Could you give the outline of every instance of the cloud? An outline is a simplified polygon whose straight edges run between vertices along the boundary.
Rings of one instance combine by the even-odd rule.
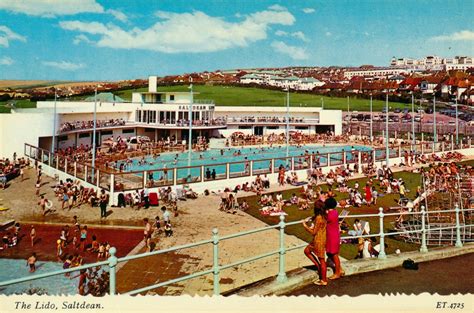
[[[122,22],[128,22],[128,17],[122,12],[117,10],[111,9],[109,9],[105,12],[111,14],[114,18]]]
[[[93,42],[88,38],[88,37],[83,34],[79,34],[81,35],[78,35],[74,38],[73,43],[76,45],[80,44],[82,42],[88,43],[89,44]]]
[[[303,8],[302,11],[307,14],[310,14],[315,12],[315,9],[313,8]]]
[[[437,41],[474,41],[474,31],[466,30],[462,30],[462,31],[451,33],[453,34],[447,35],[443,35],[437,36],[430,38],[430,40]]]
[[[276,11],[286,11],[288,10],[284,7],[280,5],[276,4],[269,7],[269,9]]]
[[[305,35],[303,32],[299,31],[291,33],[285,32],[287,31],[277,30],[275,33],[276,36],[285,37],[289,36],[297,38],[305,42],[309,42],[309,40]]]
[[[297,38],[305,42],[308,42],[309,40],[305,35],[303,32],[299,31],[292,33],[291,35],[296,38]]]
[[[71,71],[75,71],[77,70],[85,67],[85,65],[81,63],[78,64],[65,61],[55,62],[57,61],[43,61],[42,64],[46,66],[57,68],[62,70]]]
[[[285,43],[281,41],[273,41],[271,45],[275,50],[276,51],[280,53],[285,54],[296,60],[304,60],[309,58],[309,56],[304,48],[295,46],[288,45]]]
[[[26,37],[20,35],[14,32],[9,28],[6,26],[0,25],[0,46],[7,47],[9,47],[9,42],[15,40],[26,42]]]
[[[14,62],[14,60],[9,57],[3,57],[1,58],[0,59],[0,65],[4,65],[8,66],[13,64]]]
[[[145,30],[137,27],[126,30],[112,23],[106,24],[97,22],[63,21],[59,23],[60,27],[67,30],[80,32],[97,36],[93,43],[99,47],[105,47],[117,49],[138,49],[155,51],[167,53],[194,53],[219,51],[235,47],[245,47],[254,42],[266,39],[270,25],[292,25],[295,21],[295,17],[286,10],[268,8],[267,10],[260,11],[247,15],[239,22],[229,22],[219,17],[213,17],[199,11],[195,11],[191,13],[176,13],[161,11],[154,13],[161,20]]]
[[[47,17],[51,17],[63,15],[72,15],[80,13],[104,13],[104,8],[94,0],[35,0],[0,0],[0,11],[1,9],[15,13],[22,13],[27,15]]]
[[[275,33],[276,36],[287,36],[288,34],[288,32],[280,30],[277,30]]]

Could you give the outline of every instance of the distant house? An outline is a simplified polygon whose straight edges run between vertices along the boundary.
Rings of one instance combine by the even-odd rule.
[[[253,74],[246,74],[240,78],[240,83],[243,84],[262,84],[264,81],[265,80],[261,77],[257,75]]]
[[[313,90],[315,87],[324,85],[324,82],[319,81],[319,80],[312,77],[307,77],[303,78],[300,78],[299,80],[297,89],[300,90]]]

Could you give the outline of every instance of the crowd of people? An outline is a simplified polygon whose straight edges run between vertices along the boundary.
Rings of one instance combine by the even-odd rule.
[[[59,130],[60,133],[65,132],[76,130],[92,129],[94,126],[94,122],[93,120],[90,120],[86,121],[79,121],[65,122],[60,125]],[[123,119],[111,119],[109,120],[96,120],[96,128],[108,127],[115,126],[122,126],[126,124],[125,120]]]
[[[235,122],[242,122],[249,123],[262,122],[281,123],[286,122],[286,118],[284,117],[271,116],[261,117],[249,116],[246,116],[238,118],[233,116],[232,121]],[[304,118],[289,117],[289,122],[292,123],[302,123],[304,122]]]

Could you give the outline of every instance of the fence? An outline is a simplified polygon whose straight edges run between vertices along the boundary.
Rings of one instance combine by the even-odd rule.
[[[114,193],[129,191],[146,188],[174,186],[237,178],[251,177],[260,174],[277,174],[281,165],[288,171],[309,170],[316,168],[323,168],[333,166],[342,166],[357,163],[359,171],[366,165],[376,162],[383,162],[386,158],[386,148],[374,148],[370,151],[358,150],[344,151],[288,157],[275,157],[267,159],[240,161],[179,167],[165,168],[127,172],[120,172],[107,168],[94,168],[85,162],[78,162],[66,157],[55,154],[47,150],[25,143],[24,150],[24,155],[52,168],[88,183],[98,189],[103,189],[109,192],[111,204],[114,204]],[[471,139],[461,142],[458,146],[448,142],[418,142],[414,145],[392,145],[389,149],[389,158],[393,159],[402,158],[405,151],[415,151],[420,154],[430,154],[436,152],[454,151],[455,148],[471,148]],[[215,175],[208,174],[215,169]]]
[[[285,259],[285,254],[290,251],[304,248],[307,244],[306,243],[291,247],[286,247],[285,242],[285,227],[293,225],[300,224],[302,220],[290,222],[286,223],[284,215],[281,215],[279,224],[220,237],[217,228],[212,230],[212,236],[210,239],[198,242],[169,248],[152,252],[118,258],[115,256],[116,252],[115,248],[110,249],[110,256],[107,261],[103,261],[74,268],[36,275],[0,282],[0,287],[36,280],[43,278],[60,275],[98,266],[108,266],[110,275],[109,291],[110,295],[116,295],[116,267],[118,263],[125,262],[189,248],[205,245],[212,244],[213,258],[213,263],[210,269],[205,270],[180,277],[141,288],[125,292],[126,295],[134,295],[172,284],[211,274],[213,275],[213,295],[220,295],[220,271],[275,255],[279,255],[279,270],[277,274],[277,282],[282,283],[287,281]],[[274,229],[279,229],[279,249],[274,251],[254,256],[246,259],[223,265],[219,264],[219,244],[223,241],[248,235],[266,231]],[[342,236],[340,240],[349,239],[376,237],[380,237],[380,249],[378,257],[380,260],[386,258],[385,246],[385,237],[399,235],[397,236],[413,233],[421,233],[421,241],[420,252],[425,253],[429,250],[426,241],[428,229],[426,226],[426,218],[427,212],[423,206],[420,211],[406,212],[405,215],[421,215],[421,229],[417,230],[410,230],[394,232],[384,232],[384,219],[389,216],[393,216],[400,215],[400,213],[384,213],[383,208],[379,208],[379,214],[369,214],[349,215],[345,218],[356,218],[379,217],[379,233],[367,235],[347,236]],[[464,225],[460,224],[460,218],[461,210],[457,204],[454,210],[445,210],[436,212],[455,213],[455,225],[436,228],[430,228],[429,231],[452,229],[456,229],[456,236],[455,247],[462,247],[461,229],[474,226],[474,224]],[[463,212],[474,211],[474,209],[464,209]]]

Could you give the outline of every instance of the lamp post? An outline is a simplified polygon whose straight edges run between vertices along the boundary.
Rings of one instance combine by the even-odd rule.
[[[191,83],[189,87],[190,91],[190,95],[189,116],[189,121],[188,150],[188,175],[190,175],[190,168],[191,164],[192,148],[192,115],[193,97],[193,91],[192,78],[191,76],[190,81]]]
[[[433,98],[433,153],[436,151],[437,135],[436,115],[436,104],[435,95]]]
[[[52,152],[54,155],[55,151],[56,133],[56,126],[57,120],[56,122],[57,114],[57,91],[55,87],[54,109],[53,114],[53,129],[52,148]]]
[[[412,91],[412,119],[411,117],[412,123],[412,150],[411,148],[412,152],[416,146],[415,131],[415,124],[414,117],[415,119],[414,102],[414,95]]]
[[[372,94],[370,94],[370,138],[371,144],[373,141],[373,107],[372,98]]]
[[[386,163],[387,169],[389,166],[389,127],[388,122],[389,124],[389,120],[388,115],[389,117],[388,110],[389,109],[388,102],[388,92],[387,90],[386,97],[386,129],[385,133],[386,139]]]
[[[289,102],[289,89],[290,91],[289,85],[287,89],[286,114],[286,159],[287,163],[288,163],[289,151]]]
[[[96,126],[97,102],[97,90],[98,86],[95,87],[94,104],[93,124],[93,133],[92,160],[92,174],[91,172],[92,181],[94,181],[95,168],[96,148]]]
[[[458,112],[458,108],[457,97],[455,100],[456,119],[456,145],[460,144],[459,143],[459,129]]]

